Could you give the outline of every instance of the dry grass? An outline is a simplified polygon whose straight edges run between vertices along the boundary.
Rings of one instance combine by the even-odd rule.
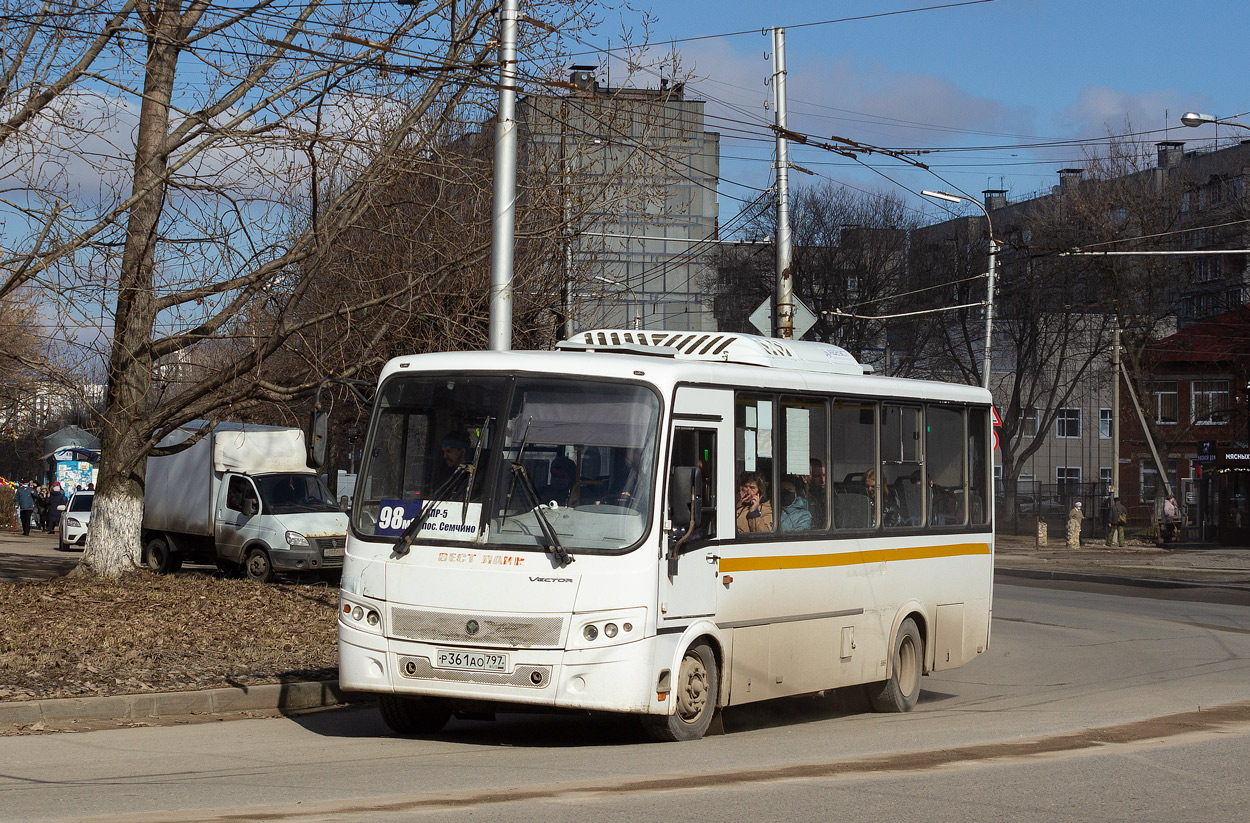
[[[336,676],[337,657],[335,626],[338,589],[320,585],[287,584],[267,585],[195,574],[165,576],[137,572],[116,583],[67,578],[46,581],[0,584],[0,701],[198,689],[286,681],[326,679]]]

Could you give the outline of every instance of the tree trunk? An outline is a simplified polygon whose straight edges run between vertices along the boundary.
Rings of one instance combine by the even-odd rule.
[[[130,211],[122,259],[101,437],[100,471],[87,543],[77,573],[115,578],[139,566],[141,555],[141,531],[146,459],[148,397],[153,367],[151,345],[155,309],[152,289],[159,221],[164,205],[168,156],[165,148],[176,65],[181,45],[180,18],[177,1],[156,4],[146,17],[148,40],[144,92],[136,141],[132,192],[142,195]]]

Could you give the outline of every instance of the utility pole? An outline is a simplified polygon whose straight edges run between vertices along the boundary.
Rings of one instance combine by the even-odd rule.
[[[567,126],[569,115],[568,100],[562,101],[560,148],[564,192],[562,212],[563,234],[563,265],[562,288],[563,320],[562,339],[571,339],[574,332],[572,282],[573,266],[572,198],[572,173],[570,152],[568,147]]]
[[[1113,498],[1119,495],[1120,483],[1119,453],[1120,449],[1120,430],[1119,415],[1120,407],[1121,331],[1118,324],[1114,332],[1113,355],[1113,368],[1112,407],[1113,411],[1112,422],[1112,467],[1111,494]]]
[[[503,0],[500,13],[499,78],[498,108],[495,135],[490,303],[489,346],[491,351],[505,351],[511,349],[513,296],[512,292],[515,234],[517,140],[517,125],[515,117],[516,89],[516,53],[519,0]]]
[[[794,322],[793,272],[791,247],[792,239],[789,215],[788,188],[788,147],[785,135],[787,127],[786,90],[785,28],[773,28],[773,71],[772,80],[775,120],[776,148],[777,222],[776,255],[776,299],[774,328],[776,337],[786,339],[793,338]]]

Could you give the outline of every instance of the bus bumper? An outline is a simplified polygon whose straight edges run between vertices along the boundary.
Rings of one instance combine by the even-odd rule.
[[[656,637],[592,650],[509,649],[509,671],[496,673],[434,667],[438,647],[429,644],[395,641],[340,623],[338,637],[341,688],[352,691],[437,696],[460,700],[539,705],[573,709],[662,714],[669,712],[667,699],[659,700],[655,692],[658,673]],[[499,649],[457,649],[465,651],[495,652]]]

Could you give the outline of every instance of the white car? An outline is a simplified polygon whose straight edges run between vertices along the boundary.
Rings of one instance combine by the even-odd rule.
[[[94,495],[94,491],[77,491],[71,497],[62,514],[60,522],[58,549],[65,552],[74,546],[83,547],[85,543]]]

